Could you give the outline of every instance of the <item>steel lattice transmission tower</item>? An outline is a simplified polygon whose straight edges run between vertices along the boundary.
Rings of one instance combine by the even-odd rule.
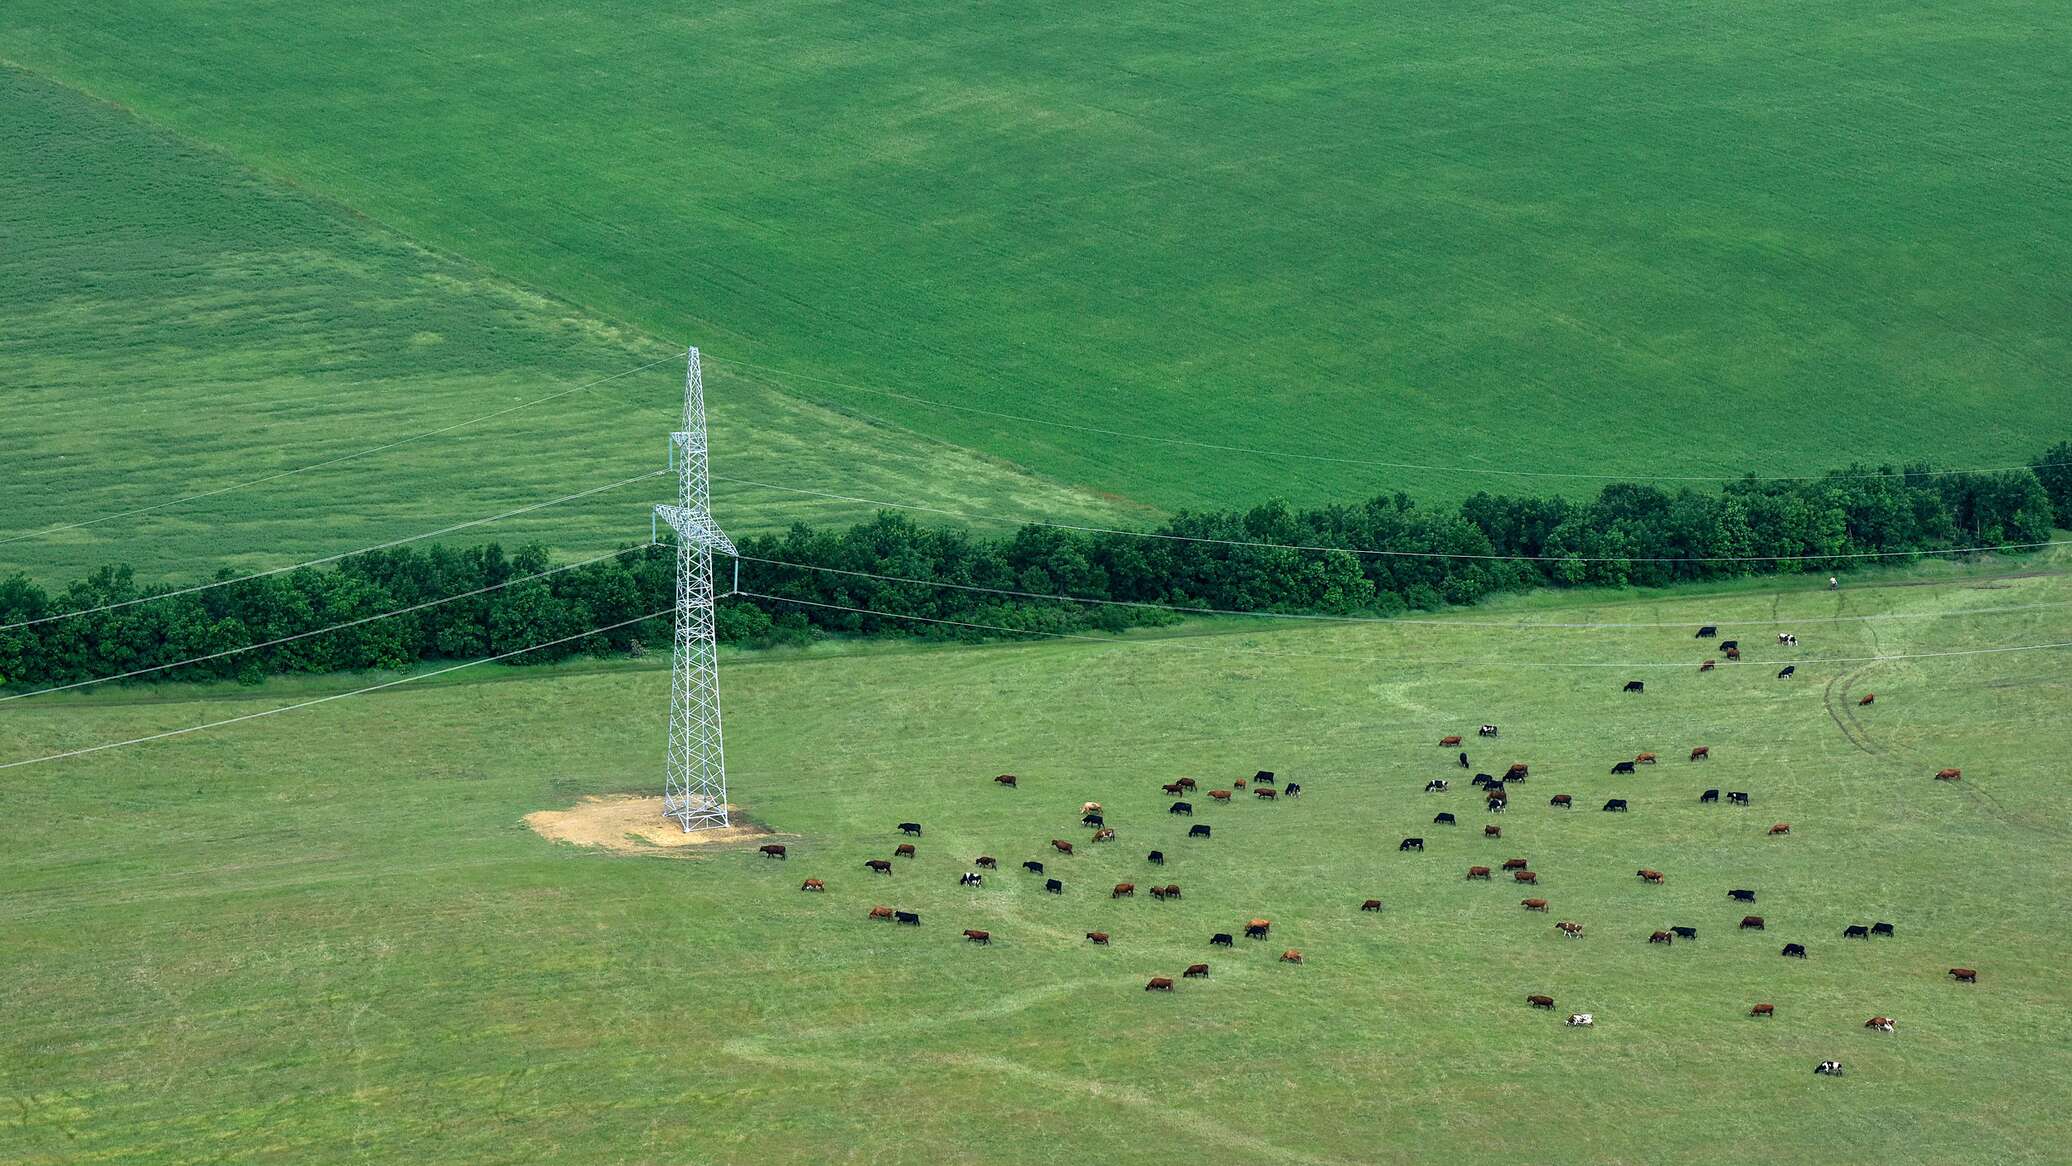
[[[655,518],[675,531],[677,554],[675,629],[664,812],[686,831],[729,826],[716,650],[713,551],[734,555],[736,548],[710,515],[708,442],[699,352],[694,346],[688,350],[683,429],[670,435],[670,455],[679,472],[677,504],[655,506]]]

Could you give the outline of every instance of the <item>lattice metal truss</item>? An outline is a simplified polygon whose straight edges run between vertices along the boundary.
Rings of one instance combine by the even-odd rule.
[[[683,430],[671,434],[670,454],[679,472],[677,504],[655,506],[655,519],[670,526],[676,535],[677,561],[673,671],[664,813],[688,831],[729,826],[716,649],[713,552],[735,555],[736,547],[711,517],[709,505],[709,456],[699,351],[692,347],[688,353]]]

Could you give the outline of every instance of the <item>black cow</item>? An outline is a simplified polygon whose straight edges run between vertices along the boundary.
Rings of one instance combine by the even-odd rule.
[[[1154,850],[1148,853],[1147,860],[1148,862],[1155,865],[1164,865],[1164,856],[1161,850]]]
[[[1022,865],[1025,870],[1031,873],[1039,874],[1043,874],[1045,869],[1041,862],[1033,861],[1025,861]]]
[[[1625,683],[1623,691],[1629,693],[1640,693],[1644,692],[1644,682],[1637,680],[1632,680]]]
[[[1613,775],[1632,774],[1636,772],[1636,767],[1634,762],[1630,761],[1622,761],[1614,765],[1609,772]]]
[[[1626,799],[1613,798],[1607,801],[1603,807],[1603,812],[1627,812],[1628,808]]]
[[[920,824],[912,822],[903,822],[898,825],[898,829],[904,834],[912,836],[918,836],[922,834],[922,829]]]
[[[1471,768],[1468,756],[1465,752],[1458,753],[1458,763],[1460,768]]]
[[[1720,798],[1720,790],[1715,788],[1704,791],[1701,795],[1700,800],[1701,804],[1710,803],[1717,803]]]
[[[1503,783],[1518,782],[1522,782],[1527,779],[1525,773],[1511,772],[1503,776],[1499,785]]]
[[[1228,933],[1214,933],[1209,941],[1212,946],[1232,946],[1234,942],[1232,935]]]
[[[1787,943],[1780,952],[1781,956],[1806,959],[1806,950],[1802,944],[1796,943]]]
[[[1706,625],[1699,628],[1694,637],[1695,638],[1712,638],[1717,636],[1717,627],[1714,625]]]
[[[1456,824],[1455,815],[1449,812],[1441,812],[1434,817],[1434,824],[1446,824],[1451,825]]]
[[[1267,938],[1269,930],[1267,926],[1256,924],[1248,924],[1245,929],[1245,933],[1248,938],[1262,939]]]
[[[1744,807],[1750,805],[1749,794],[1743,791],[1729,791],[1727,795],[1727,799],[1730,804],[1740,805]]]
[[[914,925],[918,926],[921,920],[917,913],[902,911],[895,911],[894,915],[896,924]]]
[[[1054,894],[1061,894],[1063,889],[1061,881],[1054,878],[1046,879],[1044,890]]]
[[[1868,941],[1870,935],[1869,928],[1863,925],[1848,925],[1842,934],[1842,938],[1858,938]]]
[[[1695,940],[1697,937],[1696,929],[1692,927],[1674,926],[1670,929],[1678,938],[1689,940]]]
[[[1880,935],[1890,937],[1894,935],[1893,925],[1886,922],[1876,922],[1871,929],[1871,935],[1876,936]]]
[[[1791,677],[1795,672],[1795,666],[1789,665],[1781,669],[1777,676],[1779,680]]]
[[[1738,640],[1726,640],[1721,642],[1719,646],[1721,650],[1732,649],[1738,649]]]
[[[1730,900],[1747,903],[1756,903],[1756,891],[1744,889],[1735,889],[1728,892]]]
[[[1190,827],[1188,834],[1188,838],[1207,838],[1211,837],[1211,830],[1209,826],[1205,824],[1197,824]]]
[[[1478,788],[1494,788],[1500,786],[1501,782],[1493,776],[1488,774],[1479,774],[1472,780],[1471,785]]]
[[[1268,784],[1274,783],[1276,779],[1276,775],[1274,771],[1257,771],[1252,779],[1255,784],[1261,783]]]
[[[1089,812],[1083,815],[1082,822],[1083,826],[1101,827],[1105,824],[1103,815],[1097,812]]]
[[[1182,815],[1187,815],[1191,816],[1193,808],[1190,802],[1183,801],[1178,801],[1169,806],[1169,814]]]
[[[1405,837],[1399,845],[1399,852],[1414,850],[1422,851],[1424,845],[1423,838]]]
[[[1423,792],[1445,792],[1448,788],[1448,782],[1443,779],[1435,779],[1428,782]]]
[[[1283,796],[1291,798],[1300,797],[1302,787],[1300,783],[1290,782],[1285,787],[1283,791]]]

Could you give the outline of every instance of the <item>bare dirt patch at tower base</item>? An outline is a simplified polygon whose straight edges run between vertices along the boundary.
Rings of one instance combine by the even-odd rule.
[[[746,821],[736,805],[726,806],[735,825],[686,833],[672,820],[663,816],[662,797],[622,796],[590,796],[567,810],[544,810],[525,815],[524,822],[543,838],[599,848],[622,854],[648,854],[745,842],[774,835],[766,827]]]

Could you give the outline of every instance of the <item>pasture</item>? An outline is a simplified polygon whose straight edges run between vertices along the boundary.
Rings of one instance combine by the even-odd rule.
[[[2056,560],[1898,571],[1832,595],[1802,579],[1660,596],[1540,595],[1482,607],[1436,624],[1198,625],[1116,639],[952,648],[843,647],[727,658],[723,671],[734,799],[789,852],[782,862],[741,845],[631,858],[540,838],[521,819],[592,795],[654,792],[668,675],[653,662],[469,673],[156,744],[8,771],[0,836],[1,1158],[11,1162],[341,1160],[1174,1162],[2054,1162],[2072,1131],[2072,939],[2062,650],[1843,664],[1846,658],[2072,641],[2072,590]],[[16,702],[0,722],[0,761],[190,724],[365,683],[341,676],[244,690],[173,687]],[[1168,810],[1161,784],[1192,775],[1206,791],[1264,768],[1304,785],[1300,798]],[[1487,815],[1441,736],[1458,733],[1477,769],[1532,765],[1504,814]],[[1704,623],[1742,641],[1746,660],[1699,674]],[[1510,857],[1529,858],[1537,887],[1462,876]],[[1273,920],[1270,940],[1207,946],[1255,915]],[[1097,799],[1118,840],[1093,846],[1077,819]],[[865,920],[875,904],[920,914],[918,928]],[[1893,938],[1842,940],[1845,925],[1892,921]],[[977,889],[957,885],[979,853],[1001,860]],[[1697,801],[1712,786],[1750,792],[1748,808]],[[904,841],[917,848],[884,876],[863,869]],[[1662,760],[1614,778],[1608,767],[1646,750]],[[1696,942],[1647,943],[1672,924],[1697,927]],[[1179,901],[1148,898],[1153,877],[1185,888]],[[1531,628],[1546,623],[1661,623],[1661,627]],[[1045,895],[1026,858],[1066,885]]]

